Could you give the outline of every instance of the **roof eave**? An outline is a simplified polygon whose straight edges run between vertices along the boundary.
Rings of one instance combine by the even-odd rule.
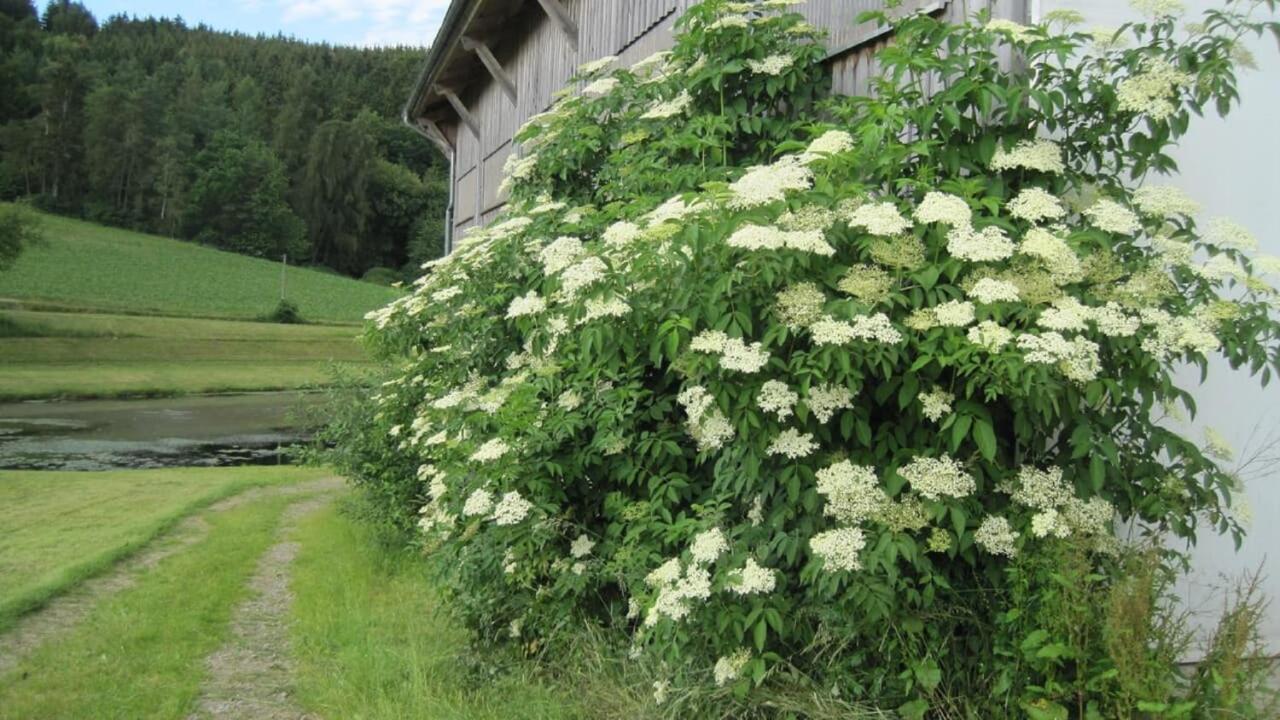
[[[438,76],[444,61],[459,41],[464,31],[469,17],[484,0],[454,0],[448,8],[435,38],[427,53],[426,61],[411,95],[402,113],[403,122],[414,127],[425,97]]]

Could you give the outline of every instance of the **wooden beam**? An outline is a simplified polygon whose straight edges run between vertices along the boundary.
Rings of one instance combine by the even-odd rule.
[[[454,148],[443,131],[438,124],[431,120],[426,118],[417,118],[416,123],[423,133],[446,157],[450,157]]]
[[[463,36],[460,41],[464,50],[475,52],[482,63],[492,76],[499,84],[513,105],[517,103],[517,92],[515,83],[499,62],[485,43]]]
[[[562,4],[557,0],[538,0],[539,4],[547,14],[560,28],[567,38],[573,50],[578,51],[578,27]]]
[[[460,118],[474,134],[478,140],[481,134],[479,122],[475,117],[466,107],[454,92],[449,89],[436,85],[435,91],[445,98],[458,114]]]

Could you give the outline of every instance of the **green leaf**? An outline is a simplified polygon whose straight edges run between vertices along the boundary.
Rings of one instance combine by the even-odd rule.
[[[900,716],[907,720],[922,720],[929,708],[929,703],[923,699],[915,699],[899,706],[897,710]]]
[[[1089,466],[1090,482],[1091,486],[1094,492],[1100,492],[1104,485],[1106,473],[1105,460],[1101,454],[1095,454],[1091,457]]]
[[[914,669],[914,673],[921,686],[928,690],[932,690],[940,684],[942,678],[942,674],[940,668],[934,660],[930,659],[916,665]]]
[[[995,433],[991,425],[987,420],[979,419],[974,423],[973,430],[973,437],[983,458],[991,462],[995,457],[997,446]]]
[[[959,415],[951,428],[951,435],[950,450],[952,453],[956,452],[968,434],[973,421],[972,416],[966,415]]]
[[[1069,716],[1067,709],[1061,705],[1045,699],[1041,699],[1034,702],[1022,701],[1021,706],[1031,720],[1066,720]]]

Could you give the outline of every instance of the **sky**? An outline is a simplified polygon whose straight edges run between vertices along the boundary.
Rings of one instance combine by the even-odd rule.
[[[430,45],[450,0],[81,0],[101,22],[111,15],[122,13],[139,16],[182,17],[188,25],[205,24],[219,30],[239,31],[250,34],[282,34],[305,40],[357,46],[377,46],[398,45],[425,46]]]

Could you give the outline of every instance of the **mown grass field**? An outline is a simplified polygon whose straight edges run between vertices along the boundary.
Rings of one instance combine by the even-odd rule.
[[[233,607],[249,593],[245,581],[260,554],[271,544],[279,518],[288,501],[276,496],[211,517],[209,534],[194,546],[166,560],[132,587],[105,600],[73,632],[52,639],[14,670],[0,678],[0,719],[61,718],[188,718],[207,672],[204,659],[224,641]]]
[[[12,269],[0,274],[0,300],[15,300],[37,305],[44,303],[78,309],[178,316],[254,319],[273,311],[280,297],[281,263],[221,251],[196,244],[107,227],[52,215],[41,215],[44,242],[26,249]],[[356,322],[368,311],[384,305],[399,295],[397,290],[313,270],[291,267],[286,272],[286,293],[307,321]]]
[[[617,716],[593,707],[573,687],[539,676],[517,661],[495,675],[482,670],[467,648],[464,631],[442,607],[439,593],[425,579],[422,558],[399,547],[393,549],[352,512],[354,495],[339,489],[323,507],[288,523],[286,507],[316,495],[267,491],[215,512],[194,509],[251,485],[283,486],[326,476],[327,469],[245,467],[235,468],[70,473],[0,472],[0,588],[33,587],[33,578],[55,575],[64,579],[86,576],[86,567],[110,573],[110,564],[151,539],[143,552],[173,544],[173,534],[156,531],[195,511],[208,529],[143,571],[135,582],[98,599],[70,624],[65,621],[9,666],[0,661],[0,718],[201,718],[214,670],[210,660],[235,637],[237,610],[258,597],[249,583],[262,559],[282,543],[296,544],[297,554],[285,569],[292,600],[283,610],[283,641],[269,650],[289,667],[290,700],[310,717],[331,719],[570,720]],[[4,627],[0,627],[0,653],[5,649]],[[242,688],[246,697],[262,689]]]
[[[357,340],[355,326],[283,325],[254,322],[9,310],[0,312],[6,336],[0,339],[0,399],[24,399],[57,397],[113,397],[137,395],[171,395],[228,391],[294,389],[322,384],[330,380],[329,363],[361,364],[369,362]]]
[[[154,539],[181,518],[217,500],[253,486],[295,482],[330,474],[326,469],[287,467],[193,468],[85,472],[0,471],[0,631],[11,624],[17,616],[36,607],[59,592],[100,571]]]

